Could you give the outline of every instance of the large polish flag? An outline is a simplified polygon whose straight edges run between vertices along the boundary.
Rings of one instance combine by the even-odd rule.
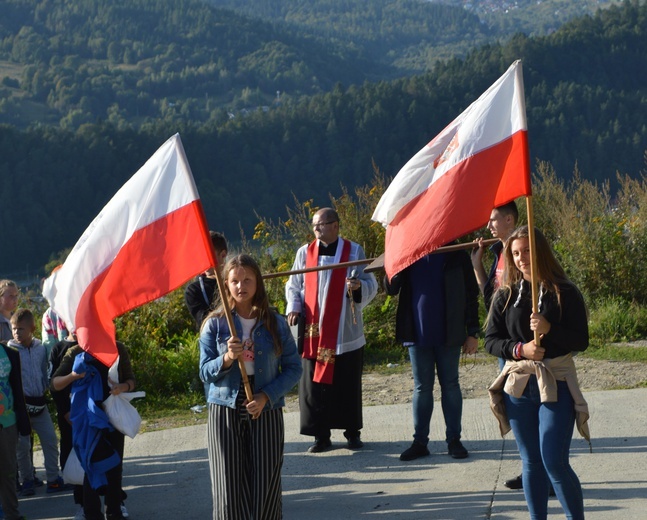
[[[80,346],[106,365],[111,366],[117,358],[114,319],[128,311],[162,296],[179,287],[190,278],[216,264],[205,217],[180,138],[177,134],[166,141],[130,180],[112,198],[81,236],[61,268],[46,280],[43,292],[53,309],[77,335]]]
[[[386,228],[384,265],[387,275],[391,277],[439,247],[483,226],[488,220],[492,209],[524,195],[531,195],[530,171],[522,69],[521,63],[518,59],[494,84],[409,161],[402,168],[389,186],[376,207],[372,219],[383,224]]]

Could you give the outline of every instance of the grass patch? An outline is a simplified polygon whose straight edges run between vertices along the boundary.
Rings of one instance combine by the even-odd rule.
[[[148,395],[142,399],[133,400],[133,403],[142,417],[141,433],[165,429],[206,423],[207,409],[199,413],[192,411],[191,407],[205,404],[204,394],[198,393],[183,394],[163,396],[157,395]]]
[[[603,360],[631,362],[638,362],[647,363],[647,344],[644,346],[634,346],[626,344],[595,344],[598,342],[592,342],[591,346],[584,352],[579,355],[599,360]]]

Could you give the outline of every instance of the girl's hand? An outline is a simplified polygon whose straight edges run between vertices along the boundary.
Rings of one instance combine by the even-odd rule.
[[[536,345],[534,339],[530,342],[522,345],[520,354],[523,358],[536,361],[540,361],[544,358],[545,352],[544,348]]]
[[[233,336],[228,339],[228,351],[225,355],[225,359],[232,362],[236,360],[243,352],[243,345],[240,339],[234,336]]]
[[[253,395],[253,400],[248,402],[247,398],[243,403],[243,407],[244,405],[247,409],[248,413],[252,416],[253,419],[257,419],[260,415],[266,404],[269,400],[268,396],[265,393],[261,392]]]
[[[542,315],[538,313],[532,313],[530,317],[530,329],[537,332],[541,335],[545,335],[550,331],[551,325],[549,321]]]

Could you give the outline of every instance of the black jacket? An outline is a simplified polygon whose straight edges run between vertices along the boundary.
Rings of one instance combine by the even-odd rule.
[[[204,319],[212,309],[212,305],[214,301],[215,297],[218,293],[217,281],[215,278],[211,278],[201,275],[193,282],[188,285],[185,290],[185,301],[188,309],[196,322],[199,331]]]
[[[17,350],[13,348],[0,343],[1,346],[5,351],[11,364],[11,369],[9,379],[13,396],[14,406],[14,410],[16,417],[17,427],[19,434],[24,436],[31,434],[31,425],[26,406],[23,390],[20,356]]]
[[[496,268],[501,254],[503,254],[503,249],[504,245],[502,241],[498,241],[488,248],[493,254],[495,258],[488,274],[488,278],[484,287],[484,296],[485,308],[489,311],[492,301],[495,289]]]
[[[569,282],[560,283],[561,303],[560,307],[555,293],[546,293],[541,299],[540,313],[551,323],[551,329],[541,339],[541,346],[546,349],[544,358],[555,358],[574,351],[584,351],[588,347],[589,341],[587,310],[582,295],[575,285]],[[490,354],[506,359],[513,359],[513,349],[517,342],[527,343],[534,338],[534,333],[530,328],[530,316],[532,312],[532,304],[530,283],[524,282],[525,288],[521,298],[518,298],[518,287],[514,287],[511,293],[507,290],[501,289],[495,293],[485,337],[485,347]]]
[[[479,288],[474,273],[469,255],[464,251],[447,252],[444,267],[446,331],[446,345],[451,346],[463,345],[468,335],[478,337],[479,330],[478,305]],[[410,279],[410,269],[408,268],[394,276],[390,282],[385,276],[384,283],[386,292],[391,295],[400,294],[396,317],[396,341],[416,343],[416,338],[411,290],[411,284],[416,282]]]

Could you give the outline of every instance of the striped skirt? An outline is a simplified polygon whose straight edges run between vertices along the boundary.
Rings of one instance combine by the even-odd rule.
[[[284,421],[282,409],[264,410],[258,419],[253,421],[242,404],[245,394],[240,391],[236,409],[210,403],[207,430],[208,453],[212,490],[214,520],[277,520],[282,518],[282,499],[281,470],[283,462],[284,438]]]

